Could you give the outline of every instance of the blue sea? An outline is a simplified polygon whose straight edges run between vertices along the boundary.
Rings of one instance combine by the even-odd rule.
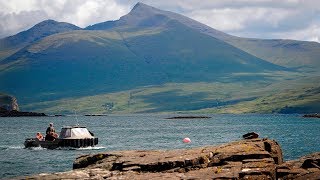
[[[241,139],[242,135],[248,132],[254,131],[259,133],[261,137],[269,138],[277,140],[280,144],[282,148],[285,160],[291,160],[315,152],[320,151],[320,118],[302,118],[301,115],[262,115],[258,114],[240,115],[207,115],[213,118],[207,119],[179,119],[171,120],[165,119],[176,115],[160,115],[140,114],[137,115],[84,116],[50,117],[22,117],[0,118],[0,178],[10,178],[19,176],[23,176],[47,172],[67,171],[72,169],[72,164],[76,157],[85,154],[92,154],[101,152],[121,150],[146,149],[175,149],[196,147],[210,145],[216,145]],[[99,145],[93,148],[48,150],[41,148],[25,149],[23,144],[26,137],[34,137],[37,131],[44,133],[47,127],[51,121],[59,132],[62,126],[79,124],[85,126],[99,138]],[[192,142],[188,144],[182,142],[184,137],[189,137]]]

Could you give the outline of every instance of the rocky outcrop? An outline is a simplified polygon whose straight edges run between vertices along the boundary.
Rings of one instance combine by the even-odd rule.
[[[31,112],[25,112],[19,111],[19,107],[17,101],[17,100],[15,97],[3,94],[0,94],[0,117],[14,117],[31,116],[47,116],[43,113]]]
[[[284,179],[299,179],[303,180],[308,179],[320,179],[320,152],[305,156],[299,159],[300,160],[289,161],[278,166],[277,169],[277,174],[279,178]]]
[[[0,117],[19,117],[34,116],[45,116],[47,115],[43,113],[31,112],[23,112],[14,110],[10,111],[8,111],[2,108],[0,108]]]
[[[9,95],[4,94],[0,94],[0,105],[1,111],[8,110],[6,111],[11,111],[16,110],[14,111],[19,111],[19,107],[17,101],[18,100],[14,97]]]
[[[320,118],[320,114],[316,113],[314,114],[307,114],[303,115],[303,117],[308,118]]]
[[[109,152],[82,156],[77,158],[73,165],[74,170],[66,172],[52,173],[45,173],[29,177],[19,178],[22,179],[101,179],[196,179],[297,179],[320,179],[320,153],[304,157],[296,161],[283,162],[282,150],[276,141],[267,139],[252,139],[233,142],[218,146],[209,146],[190,149],[170,150],[153,150],[125,151]]]
[[[165,118],[168,119],[208,119],[212,117],[206,116],[194,116],[188,115],[190,116],[177,116]]]

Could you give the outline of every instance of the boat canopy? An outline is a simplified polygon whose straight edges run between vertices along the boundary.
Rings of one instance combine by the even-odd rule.
[[[88,130],[87,128],[83,127],[63,127],[61,130],[59,139],[75,139],[90,138],[94,138]]]

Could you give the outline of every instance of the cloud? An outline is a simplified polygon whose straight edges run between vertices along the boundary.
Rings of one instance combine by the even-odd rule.
[[[277,32],[272,34],[272,36],[277,37],[275,38],[290,39],[296,39],[309,41],[320,42],[320,25],[318,24],[313,24],[303,29],[290,31],[288,32]]]
[[[294,13],[289,11],[276,9],[272,8],[243,8],[239,9],[231,8],[225,8],[221,9],[216,9],[200,11],[194,11],[189,14],[189,16],[194,18],[194,19],[204,23],[210,26],[224,31],[228,31],[241,30],[247,28],[247,27],[257,23],[261,25],[266,24],[272,28],[277,28],[280,21],[286,18],[290,15]]]
[[[174,0],[163,0],[159,1],[149,0],[141,0],[142,2],[158,8],[171,11],[182,14],[199,21],[212,27],[230,34],[238,36],[262,38],[290,38],[300,40],[310,40],[319,41],[320,33],[319,29],[320,23],[320,1],[308,0],[227,0],[220,1],[204,0]],[[41,21],[47,19],[53,19],[59,21],[68,22],[76,25],[82,27],[109,20],[115,20],[128,13],[133,6],[139,0],[57,0],[53,1],[43,0],[9,0],[0,0],[0,37],[14,34],[18,32],[29,28]]]
[[[18,13],[14,13],[6,14],[0,13],[0,37],[3,37],[14,34],[23,30],[25,30],[35,25],[36,23],[49,18],[44,12],[35,10],[37,11],[22,11],[17,14]]]
[[[151,0],[143,0],[144,3],[163,9],[179,13],[201,22],[214,28],[236,36],[258,38],[289,38],[299,40],[318,40],[320,36],[320,31],[315,27],[319,27],[320,23],[320,1],[308,0],[226,0],[220,1],[204,0],[198,1],[200,0],[174,0],[176,1],[168,0],[155,1]]]
[[[9,0],[11,1],[4,0],[0,0],[0,37],[2,37],[15,34],[20,31],[25,30],[42,21],[48,19],[52,19],[63,22],[68,22],[76,25],[81,27],[85,27],[92,24],[109,20],[113,20],[118,19],[122,16],[130,11],[130,5],[119,4],[116,0],[57,0],[53,1],[41,0]]]

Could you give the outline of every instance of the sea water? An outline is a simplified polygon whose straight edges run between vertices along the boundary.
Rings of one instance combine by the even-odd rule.
[[[189,148],[210,145],[217,145],[241,139],[243,134],[253,131],[259,133],[262,138],[264,137],[274,139],[279,142],[282,148],[285,160],[291,160],[310,153],[320,151],[320,118],[302,118],[301,115],[262,115],[258,114],[242,115],[207,115],[213,118],[207,119],[165,119],[176,115],[159,115],[141,114],[139,115],[125,115],[91,116],[43,117],[16,117],[0,118],[0,178],[6,178],[36,174],[46,172],[50,172],[67,171],[72,169],[72,164],[76,157],[86,154],[92,154],[109,151],[143,149],[174,149]],[[44,134],[47,127],[50,122],[54,123],[56,131],[60,131],[62,126],[79,124],[85,126],[99,138],[99,143],[96,147],[90,148],[49,150],[41,148],[37,148],[25,149],[23,145],[25,138],[35,137],[37,131]],[[190,138],[191,143],[186,144],[181,141],[186,137]]]

